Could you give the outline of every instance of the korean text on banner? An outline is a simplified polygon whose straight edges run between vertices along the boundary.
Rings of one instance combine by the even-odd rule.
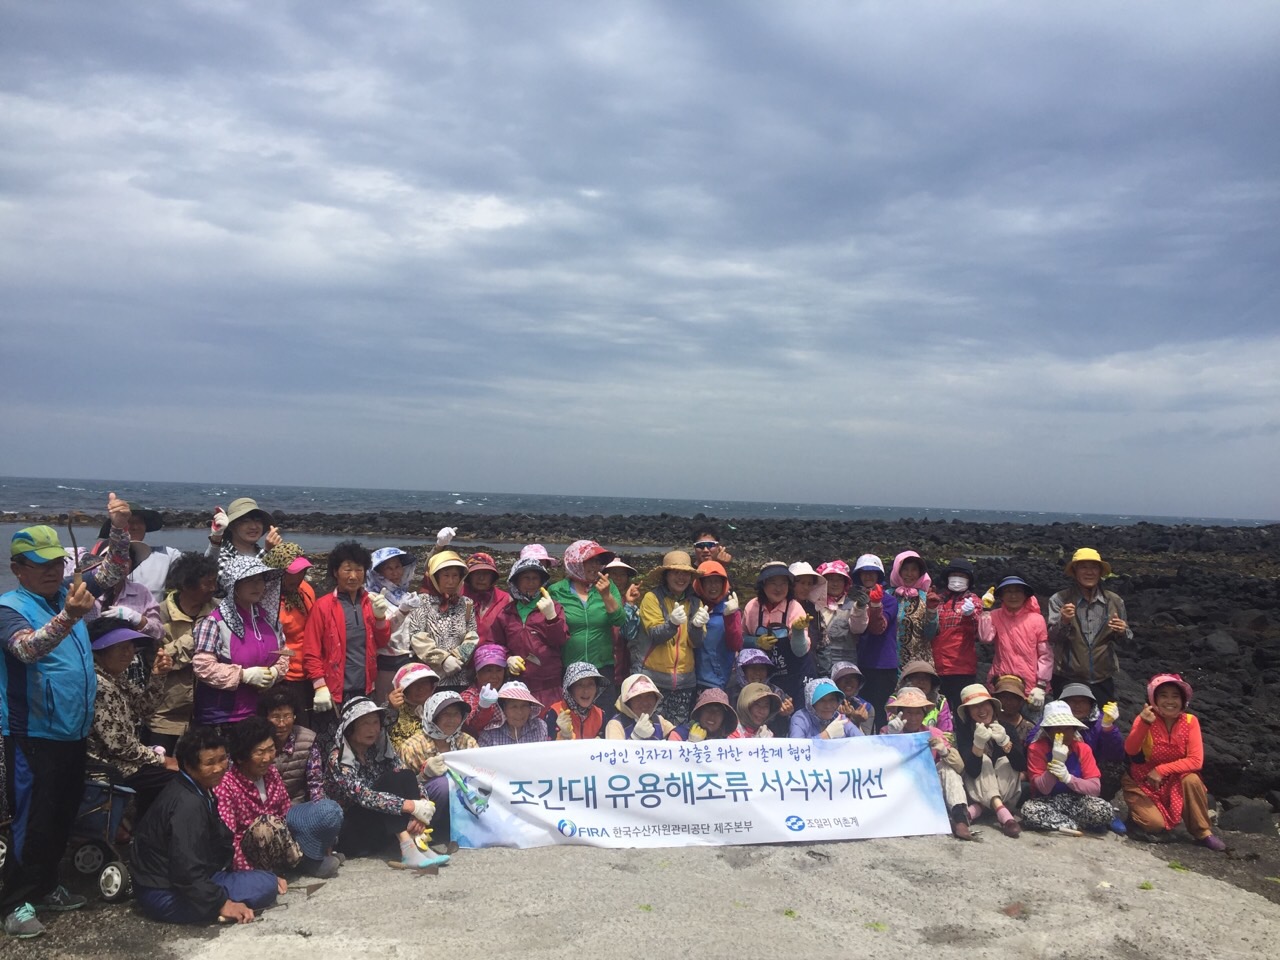
[[[444,759],[463,787],[451,790],[451,836],[464,847],[506,846],[523,848],[562,843],[615,847],[651,847],[833,840],[950,833],[950,827],[926,733],[842,739],[673,742],[577,741],[495,747],[446,753]]]

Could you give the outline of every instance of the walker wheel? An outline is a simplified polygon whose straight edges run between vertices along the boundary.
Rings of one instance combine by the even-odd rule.
[[[93,841],[84,843],[78,847],[72,857],[72,862],[77,871],[82,874],[87,875],[98,873],[108,861],[107,849],[101,844]]]
[[[8,838],[6,836],[0,835],[0,869],[2,869],[7,859],[9,848]]]
[[[128,899],[132,894],[133,890],[131,877],[127,867],[122,861],[112,861],[104,866],[98,878],[99,890],[104,900],[109,903],[117,903]]]

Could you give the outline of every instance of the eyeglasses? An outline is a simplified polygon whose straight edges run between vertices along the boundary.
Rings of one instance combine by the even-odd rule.
[[[719,546],[719,542],[714,540],[702,540],[694,543],[695,549],[713,549]]]

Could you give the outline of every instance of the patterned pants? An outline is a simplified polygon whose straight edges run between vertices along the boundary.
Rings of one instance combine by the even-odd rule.
[[[268,871],[277,875],[296,865],[302,857],[302,851],[290,832],[285,821],[277,816],[265,815],[255,820],[246,830],[241,840],[241,849],[245,857],[255,869]]]
[[[660,715],[671,723],[677,726],[687,722],[697,693],[696,687],[679,691],[663,691],[663,698],[659,710]]]
[[[1055,830],[1063,827],[1073,830],[1102,830],[1108,827],[1116,814],[1109,803],[1101,798],[1073,793],[1060,793],[1047,797],[1030,799],[1022,807],[1021,814],[1024,825],[1040,830]]]

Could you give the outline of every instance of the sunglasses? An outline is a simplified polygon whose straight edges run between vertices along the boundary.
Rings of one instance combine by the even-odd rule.
[[[694,546],[697,549],[713,549],[719,546],[719,542],[714,540],[703,540],[695,543]]]

